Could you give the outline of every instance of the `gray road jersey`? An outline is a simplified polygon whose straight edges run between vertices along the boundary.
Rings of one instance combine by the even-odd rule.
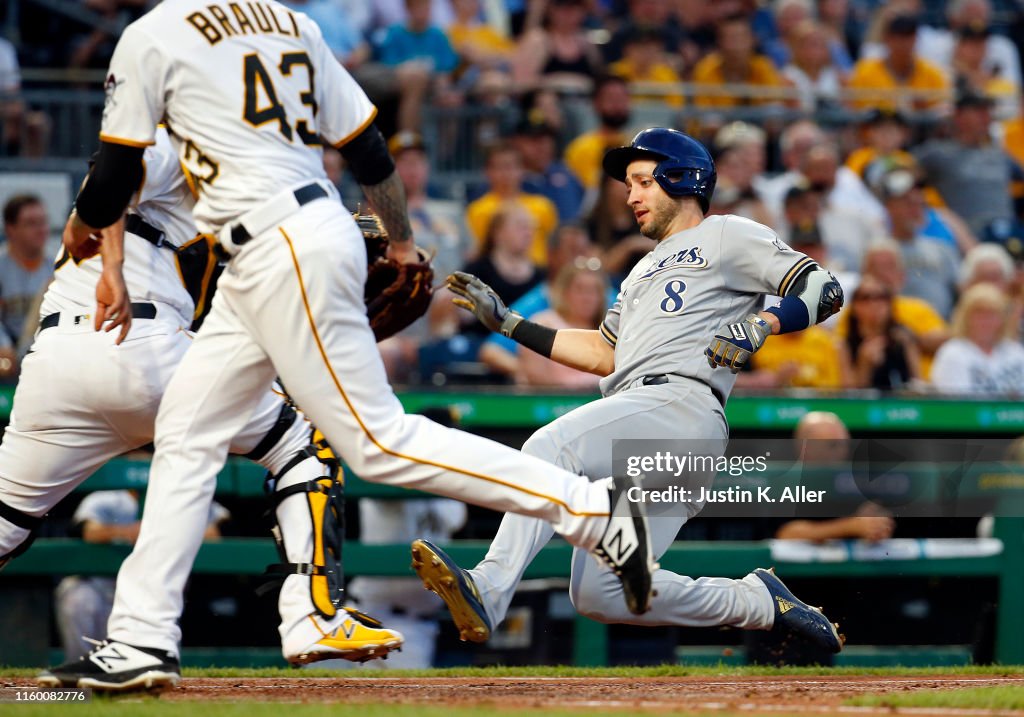
[[[784,244],[770,228],[739,216],[708,216],[699,226],[671,235],[636,265],[623,283],[617,300],[607,314],[599,330],[615,350],[615,371],[601,381],[601,392],[607,396],[625,389],[646,375],[676,374],[702,381],[727,398],[737,377],[726,369],[712,370],[703,353],[717,330],[727,323],[736,322],[761,309],[764,294],[784,295],[796,277],[815,262]]]

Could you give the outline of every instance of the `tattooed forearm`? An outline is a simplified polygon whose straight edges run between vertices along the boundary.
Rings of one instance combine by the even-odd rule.
[[[392,172],[390,176],[376,185],[360,185],[372,208],[378,215],[388,232],[390,243],[401,244],[412,240],[412,230],[410,225],[404,189],[396,172]]]

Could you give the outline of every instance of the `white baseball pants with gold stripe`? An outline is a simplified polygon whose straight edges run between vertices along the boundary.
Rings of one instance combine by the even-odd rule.
[[[230,440],[246,421],[275,375],[355,474],[367,480],[422,490],[505,512],[510,511],[544,519],[573,544],[588,550],[597,544],[607,524],[609,507],[607,481],[595,482],[486,439],[441,426],[419,416],[407,416],[390,387],[364,310],[365,248],[361,235],[339,201],[323,198],[307,204],[280,225],[255,237],[234,257],[220,279],[210,315],[174,376],[159,410],[149,492],[138,543],[120,571],[109,637],[132,644],[176,651],[184,585],[198,549],[215,476],[225,461]]]

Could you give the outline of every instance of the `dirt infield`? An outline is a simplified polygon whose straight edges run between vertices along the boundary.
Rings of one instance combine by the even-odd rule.
[[[884,694],[999,686],[1024,686],[1024,677],[978,676],[804,676],[748,677],[723,675],[692,677],[595,678],[454,677],[424,678],[351,677],[325,678],[186,678],[178,689],[161,695],[161,701],[190,702],[198,701],[375,704],[391,704],[533,709],[621,710],[652,712],[735,712],[755,714],[805,713],[986,715],[1024,713],[997,712],[981,709],[897,709],[842,706],[848,698],[868,694]],[[7,684],[29,684],[30,680],[12,679]]]

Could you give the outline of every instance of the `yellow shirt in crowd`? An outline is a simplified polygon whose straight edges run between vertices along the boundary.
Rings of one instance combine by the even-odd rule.
[[[893,317],[896,323],[901,325],[911,332],[914,336],[921,336],[938,330],[947,329],[947,324],[934,308],[924,300],[915,297],[897,296],[893,300]],[[840,313],[835,329],[835,334],[844,341],[848,335],[850,311],[848,310]],[[933,355],[922,352],[921,361],[921,377],[924,381],[929,379]]]
[[[915,58],[913,71],[905,81],[900,81],[892,74],[883,58],[864,58],[857,62],[853,69],[848,82],[848,88],[860,90],[879,90],[878,94],[872,93],[852,101],[852,105],[857,108],[884,108],[911,107],[922,108],[941,103],[942,99],[916,100],[912,101],[899,95],[906,90],[921,90],[944,91],[948,93],[949,83],[944,72],[937,66],[921,58]]]
[[[610,73],[623,78],[628,82],[675,83],[680,83],[683,81],[672,67],[664,63],[657,63],[653,65],[644,72],[639,71],[633,62],[625,58],[611,64],[609,68]],[[684,103],[683,95],[676,93],[662,94],[633,94],[631,98],[635,101],[649,100],[654,101],[662,101],[666,104],[673,107],[681,107]]]
[[[782,84],[774,65],[767,56],[756,55],[751,58],[746,77],[739,82],[743,84],[777,87]],[[722,59],[718,52],[713,52],[698,62],[693,71],[693,82],[699,84],[728,84],[723,72]],[[695,96],[695,103],[702,106],[728,107],[778,101],[778,98],[758,99],[724,95],[714,96]]]
[[[605,152],[612,148],[628,144],[631,139],[622,133],[609,135],[596,130],[579,136],[568,145],[564,154],[565,163],[587,189],[598,188],[602,175],[602,162]]]
[[[831,332],[818,326],[812,326],[803,331],[771,336],[751,359],[753,369],[778,371],[788,364],[798,364],[798,370],[786,385],[792,387],[806,387],[822,389],[842,388],[842,377],[840,366],[838,340]]]
[[[558,225],[557,207],[547,198],[538,194],[520,193],[513,201],[519,202],[535,220],[536,226],[533,241],[530,248],[530,259],[541,268],[547,264],[547,256],[548,238]],[[466,212],[467,224],[475,239],[478,248],[482,248],[492,219],[508,200],[499,196],[493,192],[489,192],[468,205]]]

